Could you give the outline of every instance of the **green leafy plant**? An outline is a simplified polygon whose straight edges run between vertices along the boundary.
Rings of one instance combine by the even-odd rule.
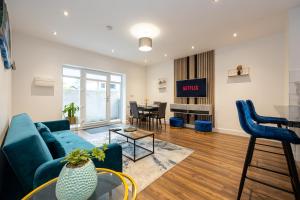
[[[99,160],[100,161],[104,161],[105,157],[105,152],[108,148],[107,144],[104,144],[102,148],[101,149],[96,147],[91,150],[93,151],[90,152],[86,150],[82,149],[77,149],[71,152],[66,156],[62,162],[67,162],[67,167],[74,168],[80,167],[87,163],[90,159],[95,158]]]
[[[67,112],[67,116],[70,117],[75,117],[76,112],[79,111],[79,107],[73,102],[71,102],[71,103],[64,106],[64,110],[62,111],[65,115]]]

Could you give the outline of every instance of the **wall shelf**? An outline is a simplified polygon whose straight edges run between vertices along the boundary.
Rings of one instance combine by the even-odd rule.
[[[236,69],[232,69],[228,70],[228,77],[234,77],[247,76],[249,75],[249,71],[250,71],[249,67],[243,67],[242,72],[239,76],[238,74],[238,70]]]

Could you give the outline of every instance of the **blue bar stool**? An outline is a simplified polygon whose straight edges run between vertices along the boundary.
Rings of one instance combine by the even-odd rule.
[[[240,200],[242,193],[245,181],[246,178],[250,180],[255,181],[273,188],[279,189],[286,192],[294,193],[296,199],[300,199],[300,187],[298,175],[296,166],[293,154],[291,147],[291,143],[294,144],[300,144],[300,138],[296,134],[296,133],[288,129],[284,128],[271,127],[260,125],[255,123],[253,117],[252,119],[251,114],[247,104],[245,101],[236,101],[236,104],[238,112],[240,124],[243,129],[246,133],[250,134],[250,139],[246,156],[242,173],[237,199]],[[247,176],[247,172],[248,168],[251,164],[252,159],[255,146],[256,138],[262,138],[280,141],[282,143],[284,154],[286,158],[289,171],[289,175],[292,184],[293,192],[283,189],[273,185],[256,180]],[[270,171],[272,170],[264,169]]]
[[[274,117],[262,116],[257,114],[253,103],[251,100],[246,100],[246,102],[248,106],[252,119],[258,123],[259,124],[275,124],[279,127],[283,127],[281,126],[283,125],[287,126],[288,124],[288,120],[284,118]]]
[[[275,117],[263,116],[257,114],[256,110],[252,101],[250,100],[246,100],[247,105],[250,112],[250,114],[253,120],[258,124],[276,124],[277,126],[277,127],[281,128],[283,124],[284,125],[287,126],[288,124],[288,120],[284,118]],[[281,147],[259,143],[256,142],[257,145],[268,146],[276,148],[282,149]],[[270,153],[272,153],[271,151]]]

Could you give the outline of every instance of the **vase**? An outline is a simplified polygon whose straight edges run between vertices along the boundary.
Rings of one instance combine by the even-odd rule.
[[[56,196],[58,200],[85,200],[89,198],[93,193],[94,192],[97,185],[97,173],[94,164],[90,159],[87,163],[80,167],[74,168],[67,167],[67,164],[64,166],[59,175],[56,185]]]

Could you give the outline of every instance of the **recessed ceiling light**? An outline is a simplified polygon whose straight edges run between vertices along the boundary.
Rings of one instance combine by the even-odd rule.
[[[195,49],[195,47],[193,46],[190,48]]]
[[[56,37],[57,33],[56,30],[55,32],[54,30],[53,35],[55,35]]]
[[[239,35],[237,33],[233,33],[233,37],[237,37]]]
[[[63,12],[64,16],[68,16],[69,15],[68,11],[65,11]]]
[[[165,54],[164,53],[164,57],[167,57],[169,55]]]
[[[219,0],[211,0],[215,3],[219,2]]]
[[[115,52],[113,48],[111,51],[113,54]]]
[[[140,38],[145,37],[152,38],[150,39],[157,37],[160,33],[160,32],[159,28],[154,25],[150,23],[138,23],[131,27],[130,31],[133,36],[139,39]]]

